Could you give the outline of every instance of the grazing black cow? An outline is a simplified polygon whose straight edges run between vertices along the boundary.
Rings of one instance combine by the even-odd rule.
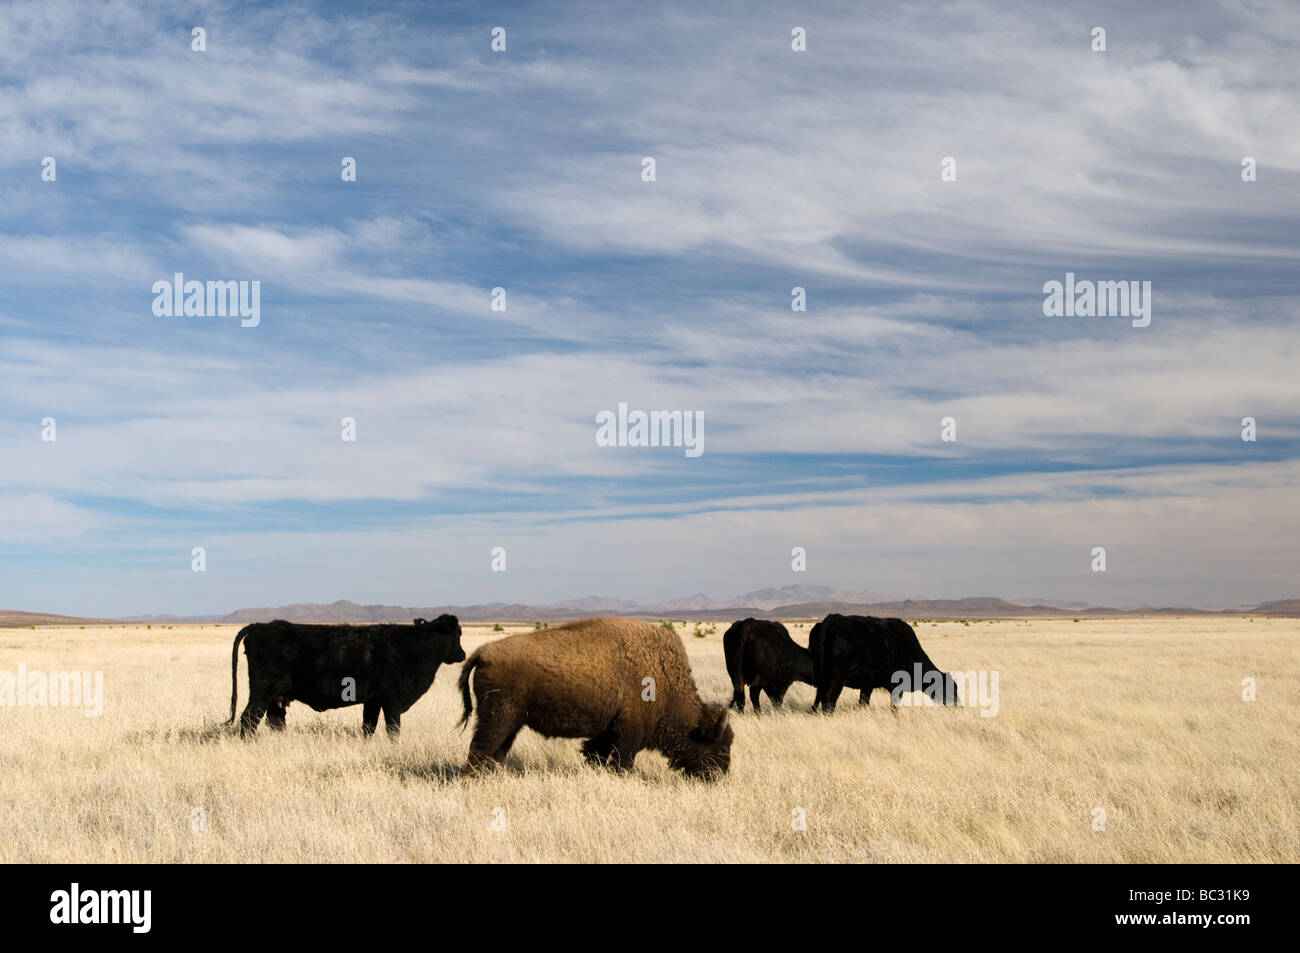
[[[733,697],[730,707],[744,711],[744,688],[747,683],[754,711],[760,711],[760,691],[764,689],[775,706],[780,707],[791,684],[796,680],[815,685],[813,666],[809,652],[794,641],[782,623],[748,618],[733,623],[723,636],[723,643],[727,669],[733,686]]]
[[[817,692],[812,710],[833,711],[840,693],[845,687],[859,689],[859,703],[867,706],[872,689],[883,688],[891,691],[891,702],[896,706],[897,697],[893,691],[922,691],[934,701],[951,705],[961,705],[956,682],[950,674],[939,670],[924,651],[912,627],[903,620],[832,613],[812,628],[809,640]]]
[[[281,620],[247,625],[235,637],[232,653],[232,692],[229,725],[234,721],[237,697],[238,647],[243,640],[248,661],[249,699],[240,719],[240,737],[255,732],[264,712],[271,729],[284,730],[287,703],[298,699],[317,711],[363,704],[363,733],[373,734],[382,709],[389,737],[398,736],[401,716],[431,687],[439,664],[463,662],[466,656],[460,644],[461,629],[456,616],[444,614],[432,622],[417,618],[414,625],[319,625],[297,624]]]

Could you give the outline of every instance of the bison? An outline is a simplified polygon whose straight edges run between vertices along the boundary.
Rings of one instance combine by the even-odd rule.
[[[774,705],[779,708],[791,684],[797,680],[811,685],[815,684],[812,660],[809,652],[794,641],[782,623],[748,618],[732,624],[723,637],[724,652],[727,670],[733,686],[733,696],[730,707],[743,711],[745,707],[744,688],[747,683],[754,711],[760,711],[760,690],[765,690]]]
[[[961,705],[956,681],[950,674],[939,670],[922,648],[912,627],[902,619],[833,614],[814,626],[810,633],[809,644],[815,674],[816,696],[812,710],[833,711],[841,691],[846,687],[860,690],[859,703],[867,706],[872,689],[883,688],[891,691],[891,702],[898,703],[894,691],[924,691],[932,700],[946,704]]]
[[[580,750],[589,763],[611,766],[620,772],[630,770],[638,752],[647,748],[665,754],[671,767],[690,777],[711,778],[728,770],[733,736],[725,707],[704,704],[699,697],[683,644],[675,634],[640,620],[597,618],[572,622],[559,627],[511,636],[485,645],[472,654],[464,666],[459,681],[463,704],[462,728],[472,714],[471,675],[478,711],[465,774],[472,775],[487,762],[502,763],[521,728],[526,726],[547,737],[585,738]]]
[[[461,629],[456,616],[444,614],[431,622],[417,618],[414,625],[304,625],[281,620],[247,625],[236,635],[232,650],[232,692],[229,725],[234,721],[237,698],[238,648],[243,640],[248,661],[249,699],[240,719],[240,737],[254,733],[264,713],[272,730],[284,729],[287,703],[298,699],[317,711],[363,704],[363,733],[373,735],[381,710],[389,736],[395,738],[400,733],[400,718],[430,687],[440,664],[461,662],[466,658],[460,644]]]

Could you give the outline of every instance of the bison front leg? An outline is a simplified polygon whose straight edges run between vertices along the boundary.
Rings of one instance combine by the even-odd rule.
[[[859,698],[859,706],[869,706],[871,693],[873,689],[869,688],[860,689]]]
[[[749,688],[750,700],[755,713],[759,713],[761,710],[760,698],[761,700],[761,688],[757,685],[751,684]]]
[[[612,750],[611,761],[612,766],[619,772],[628,772],[633,770],[635,759],[641,747],[630,739],[617,739]]]
[[[612,730],[607,729],[599,735],[585,741],[581,746],[581,751],[585,759],[590,763],[601,765],[607,764],[613,751],[614,737]]]
[[[363,735],[367,737],[373,735],[376,729],[380,713],[381,707],[379,701],[366,701],[363,705],[363,722],[362,727]]]
[[[610,764],[616,771],[627,772],[633,769],[635,758],[643,746],[643,735],[640,729],[635,725],[616,719],[615,723],[611,725],[610,732],[611,737]]]

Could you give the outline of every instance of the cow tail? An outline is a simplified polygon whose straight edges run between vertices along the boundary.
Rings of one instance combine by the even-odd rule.
[[[472,712],[472,703],[470,687],[470,679],[472,671],[477,667],[480,661],[479,651],[475,650],[463,665],[459,679],[459,686],[462,698],[463,714],[457,725],[458,729],[463,729],[467,724]]]
[[[824,631],[821,623],[816,623],[810,631],[809,642],[809,650],[812,660],[814,675],[814,687],[816,691],[816,696],[813,705],[813,710],[816,710],[820,701],[823,682],[824,661],[823,654]]]
[[[239,645],[251,626],[245,626],[235,637],[232,649],[232,687],[230,717],[224,724],[229,725],[234,723],[237,701],[237,679],[238,651]]]
[[[743,688],[743,646],[744,640],[742,634],[735,631],[735,625],[724,634],[724,653],[726,668],[734,689]]]

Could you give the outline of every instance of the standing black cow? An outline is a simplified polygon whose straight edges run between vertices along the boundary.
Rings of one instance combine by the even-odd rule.
[[[431,687],[439,664],[463,662],[466,656],[460,644],[461,629],[456,616],[443,614],[431,623],[417,618],[414,625],[305,625],[279,620],[245,626],[235,637],[232,653],[231,725],[236,710],[238,647],[244,640],[249,672],[249,699],[240,719],[240,737],[255,732],[264,712],[271,729],[283,730],[287,703],[298,699],[318,711],[363,704],[363,731],[367,736],[375,731],[381,708],[389,737],[398,736],[401,716]]]
[[[796,680],[815,685],[813,666],[809,652],[794,641],[782,623],[748,618],[732,624],[723,637],[726,665],[733,687],[733,698],[730,707],[744,711],[744,688],[747,683],[755,712],[760,710],[760,690],[765,690],[775,706],[780,707],[791,684]]]
[[[903,620],[832,613],[810,631],[809,648],[813,662],[817,693],[812,710],[833,711],[840,693],[845,687],[859,689],[859,703],[867,706],[872,689],[883,688],[891,691],[891,702],[896,703],[895,691],[924,691],[933,701],[951,705],[961,705],[956,681],[950,674],[939,670],[924,651],[912,627]]]

